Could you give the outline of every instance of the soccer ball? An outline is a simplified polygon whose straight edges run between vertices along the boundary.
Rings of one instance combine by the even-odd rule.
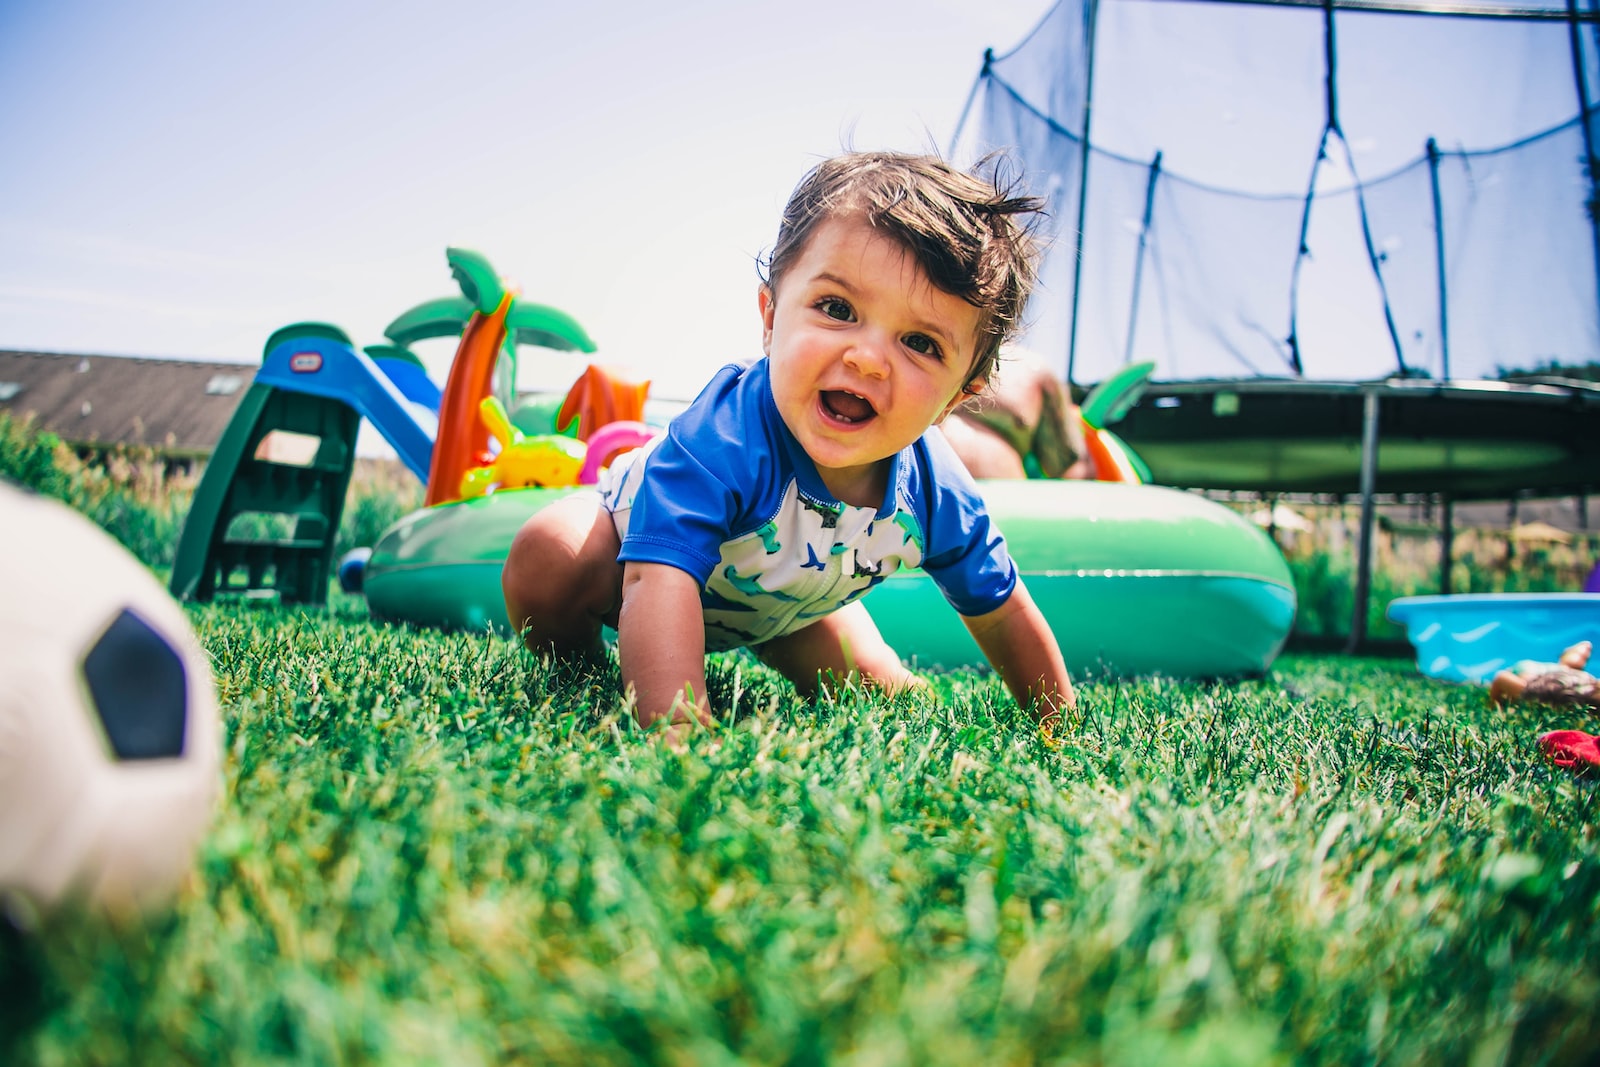
[[[0,666],[0,891],[48,907],[70,900],[114,910],[143,910],[169,900],[187,870],[219,795],[220,724],[209,666],[184,613],[149,570],[99,527],[67,505],[0,483]]]

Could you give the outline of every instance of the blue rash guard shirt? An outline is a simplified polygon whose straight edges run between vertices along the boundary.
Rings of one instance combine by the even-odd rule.
[[[996,609],[1008,599],[1018,579],[1015,565],[971,477],[939,432],[931,431],[891,458],[885,499],[877,509],[841,503],[827,490],[814,464],[784,424],[773,397],[766,358],[748,366],[730,365],[720,370],[695,401],[647,446],[619,457],[598,486],[622,541],[618,560],[667,564],[689,573],[700,585],[708,651],[756,645],[796,630],[858,599],[900,567],[923,567],[958,613],[973,617]]]

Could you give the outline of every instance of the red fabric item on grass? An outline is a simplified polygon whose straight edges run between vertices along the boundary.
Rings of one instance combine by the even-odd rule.
[[[1541,750],[1557,765],[1570,769],[1600,768],[1600,738],[1577,730],[1558,730],[1543,734],[1538,739]]]

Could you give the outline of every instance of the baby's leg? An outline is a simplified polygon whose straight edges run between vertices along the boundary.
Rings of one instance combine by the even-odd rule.
[[[1577,643],[1564,650],[1560,657],[1559,661],[1562,665],[1579,670],[1585,669],[1592,653],[1592,643],[1586,640]]]
[[[1508,670],[1500,670],[1491,682],[1488,695],[1490,702],[1495,705],[1504,705],[1520,698],[1527,684],[1522,677]]]
[[[600,653],[602,625],[616,626],[623,569],[617,559],[620,543],[611,515],[594,495],[585,494],[556,501],[531,517],[516,534],[506,560],[502,581],[509,620],[531,650],[551,649],[560,654],[592,655]]]
[[[800,630],[766,642],[754,650],[763,661],[786,676],[805,697],[814,696],[821,683],[853,676],[861,678],[888,692],[896,692],[922,683],[904,667],[895,652],[883,640],[875,624],[861,603],[847,605]]]

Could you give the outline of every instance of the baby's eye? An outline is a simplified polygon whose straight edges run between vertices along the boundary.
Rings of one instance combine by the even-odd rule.
[[[827,297],[819,300],[816,306],[827,316],[841,321],[850,321],[853,317],[853,311],[848,303],[838,298]]]
[[[937,342],[923,334],[913,334],[907,336],[903,342],[912,351],[938,359],[942,359],[942,353]]]

